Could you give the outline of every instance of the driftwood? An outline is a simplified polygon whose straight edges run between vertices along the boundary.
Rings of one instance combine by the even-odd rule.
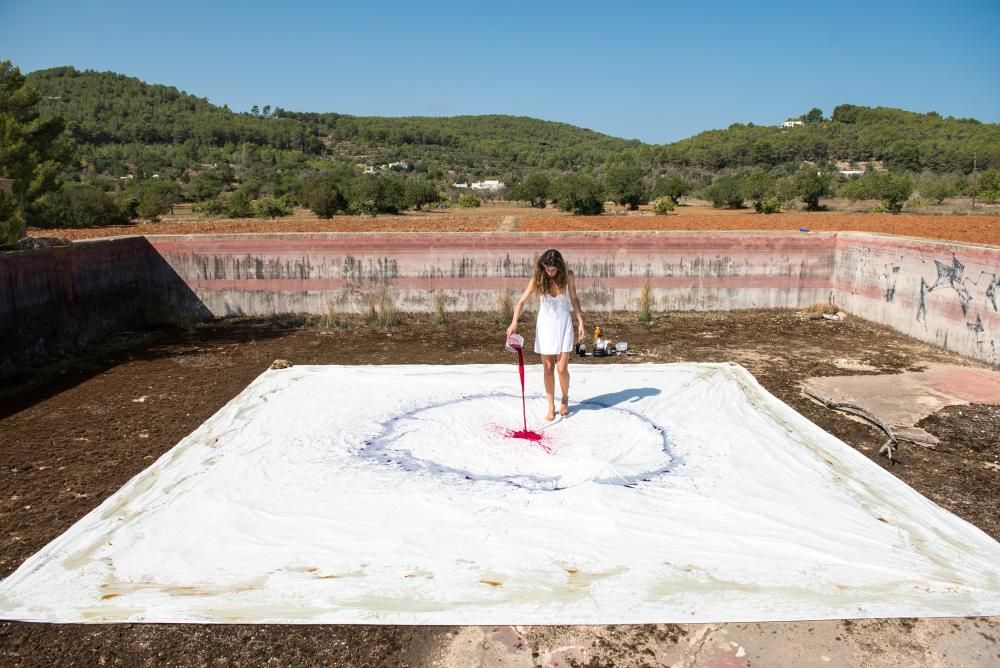
[[[934,444],[930,444],[924,441],[899,436],[887,425],[875,415],[866,409],[852,404],[835,402],[828,398],[806,387],[805,393],[828,408],[860,417],[881,429],[887,435],[887,439],[878,452],[887,456],[891,464],[895,462],[893,457],[901,440],[925,447],[934,448]]]

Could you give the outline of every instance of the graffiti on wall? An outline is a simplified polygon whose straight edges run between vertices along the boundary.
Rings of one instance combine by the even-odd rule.
[[[926,326],[927,312],[926,296],[936,291],[951,291],[959,303],[967,329],[974,337],[976,349],[980,352],[996,354],[996,344],[992,338],[987,336],[981,313],[976,309],[975,320],[971,320],[970,310],[975,304],[974,292],[982,291],[983,299],[982,307],[997,310],[996,289],[1000,284],[1000,278],[997,273],[981,270],[976,278],[965,275],[966,267],[953,253],[950,263],[934,260],[936,273],[933,284],[921,275],[919,299],[916,318]]]
[[[913,318],[927,330],[928,326],[928,296],[932,294],[956,301],[965,321],[965,328],[974,339],[976,351],[995,359],[999,352],[995,341],[989,335],[982,316],[984,311],[998,312],[998,294],[1000,286],[1000,269],[985,267],[972,270],[953,251],[948,259],[928,256],[919,247],[910,253],[896,253],[886,258],[884,249],[865,247],[858,248],[855,275],[864,283],[878,286],[885,303],[893,303],[898,295],[897,287],[902,276],[905,285],[919,281],[915,296],[917,304]],[[928,270],[932,265],[934,272],[928,276]]]
[[[969,308],[973,298],[965,283],[966,279],[964,275],[965,267],[953,254],[951,264],[946,264],[938,260],[934,260],[937,275],[933,284],[927,282],[925,278],[921,276],[919,301],[917,313],[917,319],[926,322],[926,295],[936,290],[947,289],[953,290],[960,303],[963,316],[967,316]]]

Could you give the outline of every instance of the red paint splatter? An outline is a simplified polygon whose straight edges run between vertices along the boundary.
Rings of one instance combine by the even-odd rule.
[[[520,431],[506,430],[507,436],[510,438],[515,438],[525,440],[537,445],[547,454],[551,454],[555,451],[551,447],[542,442],[543,438],[543,435],[529,430]]]

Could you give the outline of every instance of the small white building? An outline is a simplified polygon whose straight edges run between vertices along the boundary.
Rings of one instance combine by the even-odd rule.
[[[863,175],[866,171],[859,169],[841,169],[838,170],[840,174],[846,177],[859,176]]]
[[[480,182],[475,182],[471,184],[471,189],[476,190],[482,190],[495,192],[504,188],[506,183],[498,180],[485,180]]]
[[[453,183],[452,186],[454,188],[461,189],[465,189],[469,188],[469,184],[467,183]]]
[[[804,126],[804,121],[800,120],[787,120],[781,123],[781,128],[788,128],[800,126]]]

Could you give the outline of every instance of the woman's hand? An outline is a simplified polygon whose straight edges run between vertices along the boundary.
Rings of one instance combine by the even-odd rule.
[[[513,322],[508,328],[506,334],[507,338],[508,338],[515,333],[516,333],[517,329],[517,322]]]
[[[578,323],[578,341],[581,341],[585,339],[585,329],[582,320]]]

